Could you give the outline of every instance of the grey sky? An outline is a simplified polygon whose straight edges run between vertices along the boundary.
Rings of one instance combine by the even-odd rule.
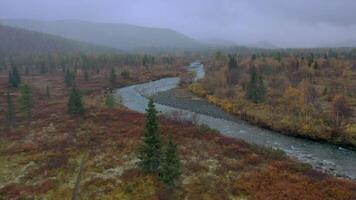
[[[0,18],[26,18],[50,20],[63,19],[79,19],[91,21],[128,23],[147,26],[171,28],[198,39],[216,39],[234,41],[238,43],[252,43],[267,42],[284,47],[308,47],[323,44],[345,43],[351,41],[356,43],[356,0],[350,0],[243,0],[114,0],[0,0]]]

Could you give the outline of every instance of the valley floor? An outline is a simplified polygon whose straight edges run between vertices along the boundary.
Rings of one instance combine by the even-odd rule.
[[[82,85],[91,88],[98,88],[84,95],[87,112],[83,117],[70,117],[66,112],[66,99],[63,86],[59,83],[63,79],[50,76],[47,80],[41,79],[32,79],[31,83],[39,90],[40,83],[53,81],[56,87],[53,91],[59,91],[48,102],[38,97],[32,121],[18,118],[16,128],[9,129],[4,126],[2,120],[0,130],[0,199],[71,199],[74,193],[78,194],[78,199],[170,199],[235,199],[292,199],[329,200],[336,199],[349,200],[356,199],[356,182],[340,179],[312,170],[309,166],[295,161],[287,157],[281,152],[250,145],[240,140],[225,137],[216,132],[203,127],[197,127],[191,124],[173,121],[160,117],[159,124],[164,137],[171,135],[178,146],[179,155],[182,161],[183,173],[179,180],[179,185],[173,192],[167,189],[155,177],[142,174],[136,166],[137,159],[136,153],[143,135],[145,116],[128,110],[119,106],[113,109],[103,108],[103,85],[99,81],[92,85]],[[5,76],[0,79],[5,82]]]

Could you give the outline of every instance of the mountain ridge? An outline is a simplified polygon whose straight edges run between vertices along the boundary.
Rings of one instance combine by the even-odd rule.
[[[1,19],[0,23],[10,26],[56,35],[66,38],[109,47],[128,51],[153,48],[170,48],[189,49],[198,47],[202,45],[200,42],[174,30],[166,28],[154,28],[121,23],[110,23],[92,22],[80,20],[72,20],[68,19],[64,20],[46,21],[27,19]]]

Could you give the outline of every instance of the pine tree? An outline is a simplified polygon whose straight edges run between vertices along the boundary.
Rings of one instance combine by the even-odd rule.
[[[72,115],[79,115],[84,113],[84,108],[82,99],[82,95],[81,95],[79,90],[74,87],[71,90],[69,99],[68,104],[68,113]]]
[[[258,97],[258,101],[259,103],[264,101],[266,94],[266,88],[264,84],[263,76],[261,75],[259,75],[258,78],[257,93]]]
[[[181,172],[181,167],[180,160],[177,153],[177,147],[174,143],[171,137],[170,136],[168,143],[165,147],[163,153],[160,169],[159,178],[165,183],[169,186],[172,187],[176,185],[176,181],[179,176],[180,176]]]
[[[112,68],[110,75],[110,83],[112,87],[115,87],[116,83],[116,72],[114,68]]]
[[[74,80],[75,80],[75,76],[74,72],[72,72],[68,69],[67,68],[65,75],[65,83],[66,87],[70,87],[73,86]]]
[[[9,84],[13,87],[17,88],[21,83],[21,77],[19,72],[17,68],[18,67],[13,67],[11,72],[9,74]]]
[[[146,120],[146,124],[145,128],[143,144],[139,147],[139,153],[138,158],[141,160],[137,163],[143,172],[148,173],[158,174],[160,165],[161,155],[161,140],[160,133],[158,125],[156,121],[156,116],[157,112],[152,99],[150,99],[148,104]]]
[[[12,98],[9,91],[7,91],[7,103],[6,118],[7,124],[10,126],[14,126],[15,122],[14,107],[13,103]]]
[[[257,72],[255,67],[252,67],[250,73],[250,81],[247,87],[247,91],[246,96],[248,100],[255,102],[257,102],[258,98],[258,77]]]
[[[50,88],[47,84],[46,89],[46,98],[47,100],[50,99]]]
[[[29,118],[32,116],[32,109],[34,105],[34,100],[31,87],[27,84],[22,84],[20,88],[20,92],[19,101],[20,109],[23,113],[25,115]]]
[[[237,61],[235,57],[236,56],[231,55],[227,56],[229,57],[229,61],[228,66],[231,71],[231,69],[235,69],[239,66],[237,66]]]
[[[110,107],[110,109],[115,107],[116,103],[114,98],[112,94],[113,93],[108,93],[107,95],[106,93],[105,100],[105,104],[109,109]]]
[[[264,85],[263,77],[257,73],[257,71],[255,67],[253,67],[251,68],[250,77],[250,81],[247,88],[247,92],[246,95],[247,99],[255,103],[259,103],[263,102],[264,99],[266,94],[266,89]]]

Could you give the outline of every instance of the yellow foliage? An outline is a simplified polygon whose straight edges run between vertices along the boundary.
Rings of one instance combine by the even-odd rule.
[[[195,84],[191,84],[188,88],[190,91],[197,95],[201,97],[205,97],[207,94],[203,87],[198,83],[193,83]]]

